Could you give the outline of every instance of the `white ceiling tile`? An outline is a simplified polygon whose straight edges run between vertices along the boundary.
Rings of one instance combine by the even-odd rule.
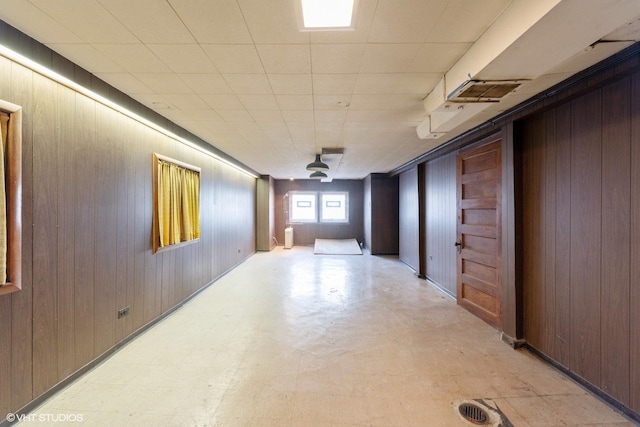
[[[215,122],[220,123],[224,121],[216,112],[211,109],[207,107],[203,109],[193,109],[185,110],[184,113],[188,115],[189,119],[201,122]]]
[[[345,110],[349,106],[351,95],[316,95],[313,97],[314,103],[314,108],[317,110]]]
[[[345,118],[348,110],[343,108],[338,110],[315,110],[315,118],[316,124],[323,122],[330,122],[333,126],[343,122]]]
[[[238,121],[247,122],[251,122],[252,118],[247,111],[243,109],[244,110],[215,110],[225,121],[229,122]]]
[[[450,0],[446,7],[429,33],[425,41],[430,42],[444,42],[448,43],[455,42],[471,43],[476,41],[488,28],[494,21],[514,0],[483,0],[481,3],[476,0]]]
[[[343,44],[364,43],[368,40],[371,27],[378,3],[378,0],[359,0],[354,3],[356,3],[354,24],[354,29],[342,31],[313,31],[309,33],[311,43],[330,44]]]
[[[238,44],[251,43],[251,38],[236,0],[217,0],[213,1],[191,0],[168,0],[174,10],[179,14],[181,19],[200,44]]]
[[[311,58],[312,70],[314,74],[333,73],[356,73],[359,71],[361,62],[365,51],[365,44],[315,44],[311,46]]]
[[[237,0],[250,32],[253,41],[257,44],[308,43],[309,39],[308,33],[299,31],[293,5],[291,0]]]
[[[52,43],[61,44],[73,43],[75,44],[82,43],[82,39],[58,22],[38,8],[29,2],[24,0],[2,0],[2,7],[0,7],[0,18],[25,33],[29,34],[34,38],[47,45]]]
[[[256,45],[257,50],[263,65],[267,73],[282,74],[302,74],[311,72],[310,53],[310,46],[307,44],[290,44],[288,45]]]
[[[245,108],[244,105],[236,95],[230,94],[223,94],[219,95],[209,94],[200,94],[201,98],[212,108],[217,110],[221,109],[240,110]]]
[[[178,109],[183,110],[199,110],[208,108],[207,104],[196,94],[167,94],[163,97]]]
[[[103,44],[94,46],[102,52],[115,63],[119,65],[124,70],[131,73],[168,73],[171,71],[152,51],[142,44]]]
[[[248,112],[253,118],[257,122],[283,122],[283,118],[281,112],[278,110],[258,110],[247,108]]]
[[[268,78],[274,94],[280,95],[283,94],[298,94],[296,95],[312,94],[313,88],[311,74],[268,74]]]
[[[233,92],[222,76],[216,72],[211,74],[179,74],[179,76],[195,93],[202,94],[232,94]]]
[[[238,95],[238,97],[246,109],[263,110],[279,110],[278,104],[274,95]]]
[[[269,82],[265,74],[223,74],[223,76],[227,82],[227,83],[236,94],[271,94],[272,92]]]
[[[61,55],[88,70],[92,70],[93,74],[102,73],[112,73],[125,71],[123,67],[117,64],[93,46],[88,44],[50,44],[49,47]]]
[[[419,96],[413,95],[353,95],[351,98],[349,111],[358,110],[415,110],[424,111],[422,100]]]
[[[313,111],[309,110],[283,110],[282,115],[284,119],[287,124],[292,123],[304,123],[311,124],[311,127],[313,127],[314,115]]]
[[[363,74],[358,75],[355,87],[353,93],[356,94],[389,94],[394,92],[400,78],[401,74],[387,73],[389,74]]]
[[[127,73],[97,73],[96,76],[101,79],[123,92],[128,94],[147,93],[152,93],[151,89],[145,85],[132,75]]]
[[[424,97],[432,91],[436,84],[440,81],[442,74],[440,73],[404,73],[399,76],[394,93],[403,94],[418,94]]]
[[[376,13],[368,39],[369,43],[422,43],[442,13],[449,0],[379,0]]]
[[[281,110],[313,110],[313,97],[310,95],[276,95],[276,98]]]
[[[85,42],[92,43],[107,43],[111,44],[118,43],[134,43],[138,42],[137,38],[99,3],[95,0],[29,0],[33,4]]]
[[[147,45],[174,73],[215,73],[217,71],[211,61],[198,44],[149,44]]]
[[[138,73],[134,73],[133,76],[145,85],[154,91],[159,94],[192,94],[193,92],[177,75],[173,74]]]
[[[242,74],[263,73],[264,71],[262,64],[254,46],[249,44],[239,45],[214,45],[208,44],[201,46],[204,50],[218,70],[222,73],[238,73]]]
[[[319,74],[313,73],[313,93],[316,95],[349,94],[349,95],[353,93],[357,79],[358,74]]]
[[[168,2],[153,0],[98,0],[113,16],[125,26],[142,42],[148,44],[180,44],[195,43],[196,41]]]
[[[465,43],[425,43],[420,47],[412,61],[404,66],[406,71],[421,73],[440,72],[444,73],[449,70],[462,56],[471,46],[471,44]]]
[[[289,132],[292,138],[314,140],[314,130],[313,125],[308,125],[310,124],[305,122],[303,123],[288,123]]]
[[[360,73],[399,73],[407,71],[407,66],[411,63],[421,46],[420,44],[367,44],[360,68]]]

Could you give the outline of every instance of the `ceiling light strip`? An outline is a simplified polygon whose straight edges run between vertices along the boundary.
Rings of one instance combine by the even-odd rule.
[[[245,174],[254,178],[258,178],[257,175],[235,164],[213,152],[206,149],[144,118],[122,106],[100,95],[85,87],[80,85],[48,68],[0,44],[0,55],[32,70],[96,101],[125,115],[134,120],[159,132],[172,139],[213,158]]]

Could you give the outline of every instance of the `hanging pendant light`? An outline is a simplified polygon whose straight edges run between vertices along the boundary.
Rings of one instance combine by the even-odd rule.
[[[321,161],[321,156],[320,154],[316,154],[315,161],[307,165],[306,168],[307,170],[318,171],[327,171],[329,170],[329,166]]]
[[[309,177],[312,179],[316,179],[327,178],[327,175],[324,173],[320,171],[316,171],[309,175]]]

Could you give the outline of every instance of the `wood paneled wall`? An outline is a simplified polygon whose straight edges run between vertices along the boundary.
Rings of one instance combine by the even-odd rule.
[[[261,251],[271,251],[275,246],[275,213],[274,209],[275,197],[275,180],[270,176],[262,176],[257,180],[256,211],[256,250]]]
[[[399,259],[409,266],[417,273],[419,273],[420,264],[419,266],[420,224],[419,200],[418,183],[418,168],[417,166],[399,175]]]
[[[275,180],[275,235],[280,245],[284,245],[284,230],[289,224],[286,215],[287,210],[283,203],[286,193],[290,191],[344,191],[349,193],[349,223],[343,224],[321,223],[298,223],[292,225],[294,230],[293,236],[294,244],[304,246],[314,244],[316,238],[335,239],[342,239],[355,238],[361,243],[364,239],[363,212],[363,182],[358,180],[334,180],[330,182],[321,182],[317,180]]]
[[[456,151],[431,161],[426,164],[425,182],[426,196],[426,253],[427,278],[435,283],[450,295],[455,297],[457,282],[456,278],[457,272],[456,268],[457,256],[454,244],[456,240],[456,202],[457,198],[456,189]]]
[[[399,176],[390,177],[385,174],[376,174],[368,175],[364,180],[365,184],[365,246],[369,249],[371,254],[388,255],[396,255],[399,251]]]
[[[254,252],[256,184],[253,178],[99,103],[0,56],[0,98],[23,107],[23,240],[22,291],[0,297],[0,420],[8,413],[16,411],[129,336],[214,280]],[[198,243],[153,255],[151,247],[152,185],[152,155],[153,151],[201,167],[201,239]],[[130,315],[117,320],[117,309],[130,306]]]
[[[523,121],[522,126],[522,220],[524,337],[529,344],[636,412],[640,412],[640,257],[640,116],[640,74],[636,73]]]

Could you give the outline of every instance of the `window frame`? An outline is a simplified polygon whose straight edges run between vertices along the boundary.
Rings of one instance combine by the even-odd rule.
[[[310,224],[318,222],[318,201],[317,192],[313,191],[289,191],[289,203],[288,222],[291,224],[295,223],[299,223]],[[297,219],[293,218],[294,206],[294,198],[298,195],[313,195],[314,200],[313,203],[314,218],[312,220],[302,219]]]
[[[319,209],[318,207],[319,222],[323,223],[344,224],[349,224],[349,192],[345,191],[328,191],[326,192],[319,192]],[[325,205],[324,195],[330,196],[333,195],[345,195],[344,206],[344,220],[340,219],[328,219],[324,218],[323,214]]]
[[[294,191],[289,191],[286,196],[288,199],[287,206],[288,210],[287,215],[287,224],[349,224],[349,191],[316,191],[296,190]],[[345,220],[340,220],[324,219],[322,215],[323,205],[322,207],[323,197],[324,194],[328,195],[345,194]],[[309,195],[314,195],[315,210],[314,208],[314,219],[312,220],[297,219],[292,216],[294,205],[294,200],[295,196],[300,194]]]
[[[200,176],[200,184],[201,182],[201,168],[168,157],[157,153],[153,153],[153,234],[152,238],[153,244],[153,252],[154,254],[165,251],[175,249],[196,243],[200,241],[200,237],[184,241],[177,243],[160,246],[160,236],[159,217],[158,198],[159,176],[159,163],[162,161],[174,164],[182,168],[197,172]],[[200,201],[200,186],[198,189],[198,198]],[[200,208],[198,211],[198,215],[200,218]]]
[[[7,159],[5,170],[6,177],[5,182],[6,187],[7,207],[6,217],[7,223],[7,280],[5,284],[0,285],[0,295],[8,294],[22,290],[22,272],[21,268],[22,260],[22,146],[22,107],[0,99],[0,110],[10,115],[10,133],[8,139],[6,159]]]

